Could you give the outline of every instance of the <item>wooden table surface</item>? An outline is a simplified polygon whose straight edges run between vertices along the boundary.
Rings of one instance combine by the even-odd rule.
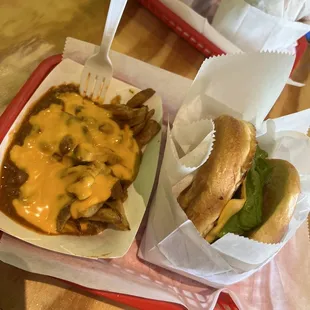
[[[92,0],[41,1],[37,0],[1,0],[0,7],[1,44],[0,51],[0,114],[40,61],[48,56],[62,52],[66,36],[70,36],[94,43],[100,43],[105,18],[109,1]],[[112,46],[114,50],[131,56],[189,78],[194,77],[205,57],[181,39],[134,0],[129,0]],[[73,286],[48,277],[32,274],[2,263],[0,263],[0,310],[21,309],[33,310],[40,309],[44,310],[61,309],[106,309],[130,309],[102,298],[95,297]],[[270,114],[271,118],[305,109],[310,107],[310,51],[309,47],[300,64],[294,73],[293,78],[297,81],[306,83],[306,87],[300,89],[287,85]]]

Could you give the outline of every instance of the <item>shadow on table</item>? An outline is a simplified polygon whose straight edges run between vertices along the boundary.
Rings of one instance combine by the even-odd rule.
[[[0,262],[0,310],[10,310],[14,309],[21,310],[39,309],[46,310],[71,309],[74,304],[74,310],[85,310],[89,309],[93,310],[106,309],[110,310],[119,309],[125,309],[129,310],[134,309],[99,296],[96,296],[70,284],[50,277],[30,273],[4,263]]]
[[[0,310],[22,309],[21,310],[25,309],[25,282],[23,277],[26,272],[20,270],[12,266],[6,264],[0,261]]]

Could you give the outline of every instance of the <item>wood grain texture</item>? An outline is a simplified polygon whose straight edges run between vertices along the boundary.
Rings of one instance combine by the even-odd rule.
[[[125,309],[134,309],[113,302],[104,298],[98,297],[84,291],[79,288],[59,280],[44,276],[30,273],[0,262],[0,273],[1,277],[0,284],[0,310],[8,310],[12,309],[21,310],[25,309],[46,310],[75,309],[73,310],[100,309],[108,310]]]
[[[1,29],[0,38],[1,42],[0,53],[0,113],[10,101],[35,67],[45,58],[50,55],[62,52],[66,36],[70,36],[97,44],[100,42],[109,1],[92,0],[41,1],[35,0],[3,0],[0,6],[0,25]],[[189,78],[193,78],[205,57],[178,36],[134,0],[129,0],[112,46],[114,50],[136,58]],[[100,310],[131,309],[126,306],[110,302],[103,298],[98,298],[70,285],[48,277],[29,273],[0,262],[0,310],[21,309],[34,310],[83,309]],[[286,86],[270,114],[271,118],[305,109],[310,107],[310,51],[309,47],[300,64],[294,73],[293,78],[297,81],[306,83],[305,88]]]

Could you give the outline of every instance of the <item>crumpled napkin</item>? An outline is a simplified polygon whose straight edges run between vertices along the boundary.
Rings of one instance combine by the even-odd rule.
[[[256,7],[251,5],[243,0],[222,0],[212,22],[212,26],[244,52],[267,50],[289,51],[293,51],[297,40],[304,35],[310,30],[310,26],[287,18],[284,13],[288,14],[292,10],[286,10],[283,14],[273,15],[268,12],[277,10],[271,10],[271,6],[268,7],[267,12]],[[254,0],[253,3],[257,3],[258,7],[261,2]],[[274,4],[277,1],[267,1]],[[295,12],[291,16],[300,14]]]
[[[255,7],[268,14],[284,18],[285,19],[293,21],[298,21],[305,18],[310,15],[310,4],[309,0],[245,0],[246,2]]]

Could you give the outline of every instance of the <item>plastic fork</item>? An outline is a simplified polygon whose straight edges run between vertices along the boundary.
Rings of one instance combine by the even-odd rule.
[[[104,102],[104,97],[111,81],[113,73],[113,69],[109,54],[110,48],[123,12],[127,2],[127,0],[111,0],[110,3],[108,14],[100,47],[99,52],[91,56],[86,62],[81,76],[80,85],[80,94],[85,97],[87,97],[97,102]]]

